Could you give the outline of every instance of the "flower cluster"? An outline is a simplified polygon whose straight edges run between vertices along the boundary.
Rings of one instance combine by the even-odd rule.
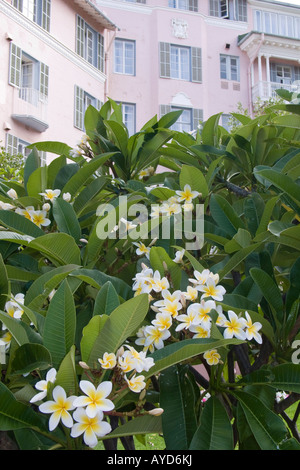
[[[183,190],[176,190],[174,195],[164,201],[159,205],[152,205],[151,210],[151,217],[159,217],[160,215],[169,216],[182,213],[182,210],[188,212],[194,210],[193,198],[201,197],[201,193],[196,191],[192,191],[190,185],[186,184]]]
[[[51,224],[51,220],[49,219],[48,214],[51,208],[49,202],[51,202],[61,194],[61,190],[57,189],[47,189],[43,192],[38,194],[44,197],[44,202],[41,209],[37,209],[33,206],[21,207],[17,206],[16,203],[18,196],[17,192],[13,189],[11,189],[6,193],[11,199],[15,201],[15,204],[0,201],[0,209],[5,210],[14,210],[18,214],[23,216],[31,221],[40,228],[49,226]],[[71,198],[70,193],[64,193],[62,196],[65,201],[70,202]]]
[[[234,338],[245,340],[254,340],[261,344],[262,340],[259,330],[263,326],[258,322],[252,322],[249,312],[245,312],[245,318],[230,310],[225,314],[221,305],[226,290],[219,282],[219,276],[206,269],[201,272],[194,270],[194,277],[189,279],[190,283],[187,287],[186,291],[176,290],[172,292],[170,282],[166,276],[161,276],[159,271],[155,271],[142,263],[142,270],[133,279],[133,289],[136,295],[147,293],[151,302],[151,308],[156,314],[151,323],[141,327],[137,333],[136,344],[151,352],[163,348],[165,340],[172,340],[172,336],[181,333],[184,338],[210,338],[214,316],[216,325],[223,333],[224,338]],[[213,354],[207,357],[211,363],[216,363],[216,357],[219,361],[219,356]]]
[[[11,299],[5,303],[5,307],[4,309],[7,314],[11,317],[17,319],[21,319],[24,312],[22,305],[24,305],[24,293],[19,293],[15,295],[11,295]],[[2,323],[2,331],[4,332],[0,340],[0,344],[4,345],[7,351],[9,347],[11,342],[12,336],[8,329],[6,327],[4,323]]]
[[[104,436],[111,432],[111,425],[106,420],[106,416],[112,413],[115,407],[113,400],[121,390],[128,387],[131,391],[139,393],[145,389],[146,385],[144,375],[136,375],[149,370],[154,364],[153,358],[147,358],[145,352],[139,352],[130,345],[123,345],[116,354],[106,352],[98,361],[103,370],[113,370],[112,380],[107,380],[94,384],[92,379],[79,381],[79,387],[83,394],[79,396],[72,395],[68,397],[65,390],[59,385],[55,385],[57,373],[53,367],[47,373],[45,379],[37,382],[34,386],[39,392],[31,398],[30,403],[37,403],[45,399],[52,387],[52,399],[39,404],[39,412],[50,414],[49,423],[49,430],[53,431],[61,422],[65,427],[70,428],[70,436],[76,438],[83,434],[83,440],[86,445],[92,448],[96,446],[99,438]],[[89,372],[99,379],[99,371],[93,371],[84,363],[80,363],[83,369]],[[157,415],[163,410],[157,409],[150,414]]]

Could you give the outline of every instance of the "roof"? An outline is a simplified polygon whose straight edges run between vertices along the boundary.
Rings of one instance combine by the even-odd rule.
[[[115,30],[118,29],[116,25],[105,15],[100,11],[100,10],[92,1],[88,0],[74,0],[74,4],[78,5],[81,8],[90,16],[95,20],[99,23],[98,24],[104,28],[111,30]]]

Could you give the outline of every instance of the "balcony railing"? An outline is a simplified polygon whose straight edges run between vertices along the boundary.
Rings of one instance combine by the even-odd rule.
[[[283,84],[275,82],[261,81],[252,87],[252,100],[254,104],[258,99],[264,100],[274,99],[278,96],[276,90],[281,88],[291,92],[299,92],[299,87],[300,83],[294,84]]]
[[[24,87],[22,88],[14,88],[14,94],[12,118],[33,129],[39,132],[44,132],[49,127],[47,121],[47,113],[48,101],[47,96],[43,94],[38,90],[31,88]]]

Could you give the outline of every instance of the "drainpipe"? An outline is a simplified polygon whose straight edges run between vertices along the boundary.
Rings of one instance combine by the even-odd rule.
[[[253,112],[252,93],[251,72],[251,68],[256,58],[264,40],[264,33],[261,33],[261,38],[256,50],[248,66],[248,98],[249,104],[250,116],[253,116]]]
[[[110,50],[113,42],[116,36],[116,30],[115,30],[109,43],[107,48],[105,52],[105,73],[106,77],[104,87],[104,101],[106,101],[108,97],[109,91],[109,82],[108,84],[109,76],[109,60]]]

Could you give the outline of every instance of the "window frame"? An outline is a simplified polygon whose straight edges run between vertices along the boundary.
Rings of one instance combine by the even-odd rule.
[[[225,80],[237,82],[240,82],[240,60],[239,56],[235,56],[224,54],[220,54],[220,76],[221,80]],[[236,62],[236,79],[233,75],[234,73],[232,67],[234,67],[233,63],[232,62],[234,59]],[[222,60],[225,60],[225,76],[222,75],[224,71],[223,69],[222,71]]]
[[[27,9],[25,9],[25,5],[24,0],[12,0],[12,5],[17,9],[25,16],[32,21],[40,26],[47,31],[50,32],[51,14],[51,0],[26,0],[26,6],[28,1],[32,3],[32,14],[28,14]]]
[[[96,109],[100,110],[102,105],[102,101],[95,97],[85,90],[77,85],[75,85],[74,88],[74,127],[82,131],[85,131],[84,120],[85,113],[89,105],[93,105]],[[90,102],[87,101],[90,100]]]
[[[136,42],[135,40],[120,38],[115,38],[114,43],[114,73],[122,75],[136,76]],[[117,70],[117,52],[122,45],[120,57],[121,59],[121,70]],[[129,45],[132,49],[131,50],[132,57],[126,57],[126,49]],[[132,61],[132,65],[126,63],[126,59]],[[130,71],[127,71],[127,66]]]
[[[91,65],[96,68],[104,74],[104,36],[89,25],[81,16],[77,14],[76,19],[75,50],[77,54],[85,60]],[[88,42],[88,34],[91,34],[91,55],[89,55]]]

